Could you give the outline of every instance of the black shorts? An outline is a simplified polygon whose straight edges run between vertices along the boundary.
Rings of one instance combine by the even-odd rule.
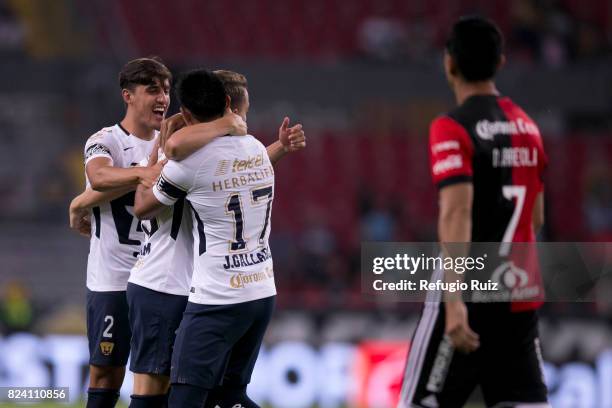
[[[128,282],[127,295],[129,307],[129,321],[132,334],[131,345],[130,371],[136,373],[153,374],[169,376],[172,351],[177,331],[187,304],[188,296],[174,295],[156,291]]]
[[[275,296],[253,301],[227,305],[205,305],[188,302],[183,318],[178,331],[172,359],[171,382],[198,386],[209,390],[218,385],[243,386],[250,382],[251,376],[267,326],[271,318],[275,302]]]
[[[465,354],[454,350],[449,340],[444,338],[445,318],[444,303],[428,302],[425,306],[412,341],[401,390],[399,407],[463,407],[477,385],[480,385],[486,406],[511,407],[520,403],[524,404],[547,403],[547,390],[544,382],[538,332],[538,320],[536,311],[511,312],[508,304],[500,303],[481,304],[467,303],[469,326],[480,336],[480,347],[473,353]]]
[[[129,358],[131,333],[128,318],[128,306],[125,291],[96,292],[87,289],[87,332],[90,355],[89,364],[100,366],[125,366]]]

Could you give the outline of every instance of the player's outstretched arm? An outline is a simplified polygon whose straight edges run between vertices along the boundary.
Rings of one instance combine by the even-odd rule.
[[[269,145],[266,149],[270,160],[273,165],[277,163],[285,154],[303,149],[306,145],[306,140],[302,125],[299,124],[289,127],[290,118],[285,117],[279,129],[279,140]]]
[[[163,147],[164,152],[167,158],[178,161],[182,160],[212,141],[217,137],[225,135],[247,135],[247,126],[245,121],[238,115],[234,113],[228,108],[223,117],[211,122],[201,123],[183,128],[174,132],[169,131],[167,136],[161,138],[165,143]]]
[[[450,256],[466,256],[471,238],[473,187],[472,183],[464,182],[443,187],[440,191],[440,212],[438,226],[439,239],[444,249],[444,243],[467,243],[464,248],[454,244],[452,248],[446,247],[446,252],[451,252]],[[445,334],[449,336],[455,348],[464,352],[471,352],[479,348],[479,336],[470,327],[468,321],[467,310],[459,291],[453,294],[445,293]],[[460,276],[451,271],[446,271],[445,278],[448,282],[455,280]]]
[[[92,208],[111,201],[124,195],[134,190],[134,186],[128,186],[101,192],[88,188],[87,188],[80,194],[73,199],[70,205],[70,208],[76,210],[88,210]]]
[[[113,167],[111,159],[104,157],[98,157],[89,161],[86,166],[86,173],[92,189],[101,192],[115,189],[128,187],[135,188],[139,183],[151,185],[154,181],[156,176],[150,168],[140,167],[125,168]]]

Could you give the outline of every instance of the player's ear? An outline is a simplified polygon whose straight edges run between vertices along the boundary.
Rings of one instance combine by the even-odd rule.
[[[501,70],[505,65],[506,61],[506,58],[504,54],[503,53],[500,57],[500,59],[497,66],[497,71]]]
[[[447,77],[453,77],[457,76],[458,72],[457,66],[455,61],[453,57],[447,52],[445,52],[444,57],[444,64],[445,70],[447,74]]]
[[[228,95],[226,95],[225,100],[225,108],[226,110],[231,107],[231,97]]]
[[[122,98],[125,104],[129,104],[131,102],[132,94],[129,89],[124,88],[123,90],[122,88]]]

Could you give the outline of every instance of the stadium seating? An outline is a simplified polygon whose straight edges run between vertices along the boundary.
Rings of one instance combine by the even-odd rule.
[[[390,18],[400,21],[408,30],[413,25],[428,26],[433,32],[434,46],[440,46],[450,24],[458,15],[479,13],[494,18],[505,32],[511,23],[511,1],[463,0],[451,3],[392,0],[367,0],[359,2],[349,2],[342,0],[248,0],[237,3],[220,0],[186,0],[178,2],[169,10],[166,3],[161,0],[121,0],[115,12],[138,54],[160,54],[166,58],[183,60],[199,56],[242,58],[254,57],[279,59],[313,58],[321,60],[332,60],[359,55],[358,33],[362,24],[370,17]],[[609,3],[603,0],[593,1],[566,0],[559,3],[569,12],[584,20],[604,28],[609,25],[608,14]],[[231,28],[237,25],[248,28],[240,34]],[[157,26],[158,30],[151,30],[152,25]]]

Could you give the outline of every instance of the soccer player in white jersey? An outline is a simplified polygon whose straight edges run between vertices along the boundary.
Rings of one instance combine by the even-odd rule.
[[[85,166],[88,189],[73,201],[70,212],[72,226],[76,229],[86,229],[88,209],[92,209],[94,221],[92,230],[87,275],[87,326],[90,354],[90,378],[87,407],[113,407],[117,401],[129,352],[130,333],[125,292],[130,269],[134,263],[144,237],[138,221],[132,214],[135,187],[139,184],[150,185],[157,177],[162,164],[155,167],[138,167],[137,163],[149,155],[168,106],[171,75],[168,69],[156,59],[142,58],[127,63],[120,73],[119,80],[126,109],[125,117],[119,124],[101,130],[89,138],[85,147]],[[220,135],[227,131],[227,127],[216,129],[216,135]]]
[[[134,374],[134,391],[131,408],[143,401],[147,401],[147,407],[158,407],[165,402],[165,395],[170,384],[170,360],[177,330],[187,303],[193,269],[193,250],[194,244],[192,231],[191,204],[181,197],[173,206],[166,207],[152,219],[142,221],[146,237],[138,260],[132,269],[128,283],[127,294],[132,335],[130,369]],[[215,75],[221,79],[226,93],[230,98],[232,111],[241,115],[245,122],[249,103],[246,77],[237,73],[228,71],[215,71]],[[177,134],[178,142],[173,141],[175,136],[166,138],[186,122],[180,114],[164,121],[160,137],[167,140],[166,147],[172,142],[172,149],[192,153],[212,140],[199,134],[183,132]],[[300,124],[289,128],[285,119],[279,130],[279,140],[266,148],[271,164],[277,162],[286,152],[299,150],[305,146],[305,136]],[[139,217],[141,209],[141,194],[153,194],[142,185],[137,188],[134,211]],[[149,165],[156,164],[156,156],[152,154]]]
[[[195,264],[188,303],[179,328],[172,355],[170,407],[203,407],[213,387],[218,389],[215,403],[221,406],[257,407],[248,397],[246,391],[264,334],[272,313],[276,293],[271,255],[268,242],[274,185],[274,172],[265,147],[251,135],[218,138],[180,162],[169,160],[153,189],[139,194],[138,213],[149,218],[166,205],[172,205],[182,198],[189,200],[194,212]],[[195,70],[184,75],[177,85],[177,95],[187,124],[210,121],[221,115],[230,101],[219,78],[206,70]]]

